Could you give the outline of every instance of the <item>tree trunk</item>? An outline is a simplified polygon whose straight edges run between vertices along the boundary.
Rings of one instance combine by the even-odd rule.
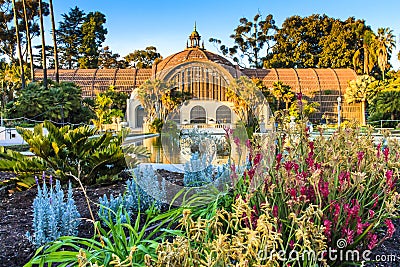
[[[51,0],[49,0],[50,12],[52,28],[52,33],[54,50],[54,54],[55,70],[55,78],[57,83],[59,83],[59,71],[58,54],[57,47],[56,32],[54,14],[53,5],[53,1]]]
[[[21,86],[23,90],[25,88],[25,84],[24,69],[23,60],[22,56],[20,40],[19,35],[18,24],[17,13],[15,4],[15,0],[12,0],[13,10],[15,26],[16,37],[17,45],[17,49],[19,62],[21,74]]]
[[[48,88],[47,83],[47,65],[46,60],[45,41],[44,30],[43,15],[42,4],[42,0],[39,0],[39,8],[40,26],[40,30],[42,46],[42,55],[43,81],[43,85],[46,90]]]
[[[31,40],[30,33],[29,24],[26,9],[26,0],[22,0],[23,5],[23,9],[25,22],[26,32],[26,36],[28,48],[28,50],[30,61],[31,76],[31,80],[33,83],[35,79],[34,68],[33,57]]]
[[[364,68],[364,74],[365,74],[369,75],[370,72],[369,67],[369,52],[368,47],[366,43],[364,43],[363,46],[363,50],[364,54],[363,52],[364,59],[363,61],[364,65],[363,70]]]
[[[362,125],[366,125],[365,111],[366,107],[366,101],[364,98],[361,102],[361,113],[362,111],[361,117],[361,121]]]

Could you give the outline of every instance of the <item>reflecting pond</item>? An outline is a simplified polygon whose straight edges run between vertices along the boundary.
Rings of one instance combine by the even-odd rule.
[[[171,143],[166,143],[165,140],[163,145],[161,136],[155,136],[147,138],[138,141],[134,143],[137,145],[142,145],[146,147],[151,154],[150,158],[141,160],[141,162],[153,163],[176,164],[180,164],[188,162],[189,158],[188,153],[184,151],[182,145],[171,145]],[[229,147],[227,147],[227,143],[224,142],[224,136],[215,136],[214,139],[219,141],[216,141],[216,152],[212,163],[217,165],[227,163],[229,156]]]

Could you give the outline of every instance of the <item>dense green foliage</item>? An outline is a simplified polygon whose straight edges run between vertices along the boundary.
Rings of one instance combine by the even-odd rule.
[[[93,238],[83,238],[71,236],[62,237],[46,246],[39,248],[33,257],[24,267],[34,266],[48,262],[62,263],[66,266],[76,266],[80,264],[83,266],[90,266],[94,264],[99,264],[103,266],[144,266],[147,258],[157,256],[157,246],[169,235],[173,234],[174,230],[168,230],[178,219],[181,213],[181,209],[176,209],[157,215],[157,211],[151,208],[144,212],[138,212],[135,219],[131,220],[128,214],[120,207],[114,216],[103,217],[101,221],[94,222],[95,232]],[[112,217],[116,217],[116,221],[111,220]]]
[[[82,91],[79,87],[72,83],[66,82],[56,83],[50,82],[47,89],[40,83],[31,83],[23,90],[19,91],[19,94],[17,98],[7,104],[7,116],[10,118],[16,118],[23,117],[34,120],[53,120],[59,123],[67,123],[65,122],[75,123],[88,122],[93,115],[88,106],[82,98]]]
[[[80,68],[97,68],[99,61],[99,52],[101,45],[105,40],[105,35],[107,34],[107,30],[104,26],[106,20],[105,15],[99,12],[91,12],[86,14],[76,6],[67,14],[63,14],[63,21],[59,23],[59,28],[57,31],[58,43],[60,47],[60,61],[61,65],[70,69],[79,65]]]
[[[82,44],[83,34],[81,30],[83,24],[85,19],[85,13],[76,6],[70,10],[68,14],[62,14],[63,21],[59,22],[59,27],[57,31],[57,35],[60,55],[60,67],[71,69],[77,66],[79,55],[79,48]]]
[[[96,136],[96,129],[87,126],[83,126],[73,129],[69,125],[59,128],[50,122],[47,121],[34,127],[34,131],[21,128],[17,128],[24,139],[30,146],[30,150],[38,157],[42,159],[43,165],[45,169],[63,182],[78,177],[83,184],[94,184],[99,179],[104,180],[104,176],[111,177],[119,173],[126,167],[125,158],[121,147],[122,141],[122,133],[114,137],[111,133],[106,133]],[[141,147],[135,147],[134,152],[141,154],[147,154],[146,150]],[[43,132],[43,126],[47,129],[48,133],[46,136]]]
[[[382,120],[400,120],[400,75],[397,73],[389,73],[387,78],[383,81],[375,82],[373,86],[376,92],[376,93],[373,97],[369,99],[369,111],[370,115],[369,120],[370,122]],[[388,124],[384,124],[383,126],[390,127],[396,127],[400,122],[393,122]],[[378,123],[375,125],[380,126],[380,124]]]
[[[127,63],[123,60],[119,60],[120,55],[117,53],[113,53],[109,46],[104,46],[106,47],[101,48],[99,52],[98,63],[98,68],[108,69],[113,68],[126,68]]]
[[[286,19],[274,37],[276,43],[273,48],[271,54],[267,55],[268,59],[264,62],[266,67],[284,67],[311,68],[315,67],[324,68],[335,68],[352,67],[354,53],[359,49],[364,31],[369,29],[363,20],[357,20],[354,18],[350,18],[345,21],[328,17],[329,16],[316,14],[308,17],[293,16]]]
[[[83,33],[82,43],[79,49],[81,56],[78,60],[79,68],[98,68],[99,49],[101,45],[105,40],[105,36],[107,33],[107,29],[103,27],[106,22],[105,15],[101,13],[96,11],[97,12],[91,12],[85,17],[85,21],[82,25],[82,35]]]
[[[387,28],[380,28],[376,35],[364,20],[351,17],[345,20],[336,19],[326,15],[315,14],[304,18],[297,15],[289,17],[285,20],[280,28],[275,25],[272,15],[267,15],[264,20],[258,13],[251,22],[246,18],[240,18],[240,24],[235,28],[233,33],[230,37],[234,40],[235,45],[231,47],[221,44],[220,40],[211,37],[209,41],[217,45],[223,55],[230,55],[233,60],[241,65],[250,65],[250,67],[264,68],[354,68],[357,72],[370,75],[376,73],[380,67],[382,75],[389,68],[388,61],[395,46],[393,32]]]
[[[128,66],[140,69],[145,68],[151,68],[151,67],[154,63],[159,61],[162,59],[161,55],[157,51],[156,47],[152,46],[148,46],[150,47],[147,47],[143,50],[136,50],[132,53],[131,53],[124,57],[125,61]]]
[[[113,123],[114,118],[124,118],[124,113],[126,109],[126,101],[128,97],[128,94],[121,92],[116,91],[113,86],[110,86],[105,92],[99,93],[96,97],[94,105],[94,111],[97,118],[92,120],[97,128],[101,128],[101,125]]]

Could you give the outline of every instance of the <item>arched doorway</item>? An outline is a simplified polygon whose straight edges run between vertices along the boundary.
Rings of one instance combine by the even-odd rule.
[[[200,106],[195,106],[191,109],[190,114],[190,123],[206,123],[206,112],[204,108]]]
[[[232,118],[231,113],[231,109],[228,107],[224,105],[220,106],[219,106],[216,111],[216,119],[217,123],[231,123]]]
[[[140,105],[136,107],[136,113],[135,111],[136,117],[136,128],[141,128],[143,127],[143,123],[145,114],[144,108]]]

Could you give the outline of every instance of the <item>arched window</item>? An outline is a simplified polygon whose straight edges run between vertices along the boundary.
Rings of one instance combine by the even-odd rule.
[[[144,117],[145,113],[144,108],[140,105],[136,107],[136,113],[135,111],[136,117],[136,128],[142,128],[143,126]]]
[[[216,117],[217,123],[231,123],[231,109],[228,107],[224,105],[220,106],[219,106],[216,111]]]
[[[206,123],[206,112],[204,108],[200,106],[195,106],[191,109],[190,114],[190,123]]]

